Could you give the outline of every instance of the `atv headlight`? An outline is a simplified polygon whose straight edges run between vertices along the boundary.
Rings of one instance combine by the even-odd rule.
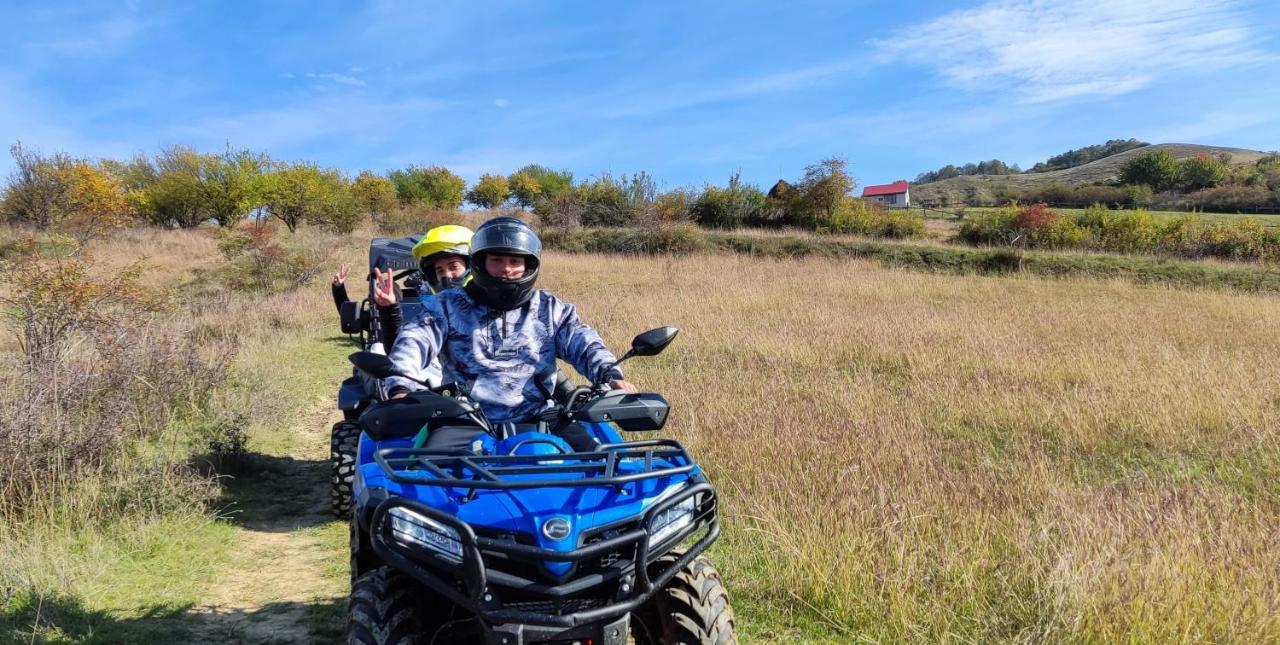
[[[463,551],[460,536],[457,530],[406,508],[397,506],[389,510],[387,514],[389,527],[393,536],[399,541],[427,548],[453,561],[459,562],[463,561]]]
[[[693,521],[697,495],[692,495],[686,499],[656,514],[650,521],[648,543],[652,547],[661,544],[690,526]]]

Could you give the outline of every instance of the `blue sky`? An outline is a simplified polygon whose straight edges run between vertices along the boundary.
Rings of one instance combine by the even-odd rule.
[[[281,159],[305,159],[351,172],[442,163],[469,179],[535,162],[572,170],[576,177],[647,170],[666,188],[724,181],[732,170],[765,187],[826,156],[846,157],[860,184],[883,183],[949,164],[995,158],[1025,166],[1068,149],[1123,137],[1276,150],[1280,140],[1280,7],[1273,2],[1012,0],[996,2],[541,2],[227,2],[196,4],[134,2],[1,4],[0,140],[78,156],[122,158],[180,143],[216,151],[226,144],[264,150]],[[0,173],[13,169],[6,155]]]

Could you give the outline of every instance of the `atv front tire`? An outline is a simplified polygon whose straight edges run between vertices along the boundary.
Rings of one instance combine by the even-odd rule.
[[[447,599],[421,585],[405,574],[387,566],[380,566],[356,578],[351,590],[347,628],[347,644],[352,645],[416,645],[422,643],[453,645],[476,642],[480,634],[475,631],[474,621],[466,618],[454,620],[455,608]]]
[[[352,508],[352,487],[356,463],[358,444],[361,428],[357,423],[351,420],[344,420],[334,424],[331,435],[331,506],[333,514],[340,519],[349,518]]]
[[[405,575],[388,567],[383,566],[361,575],[353,584],[350,598],[347,634],[347,643],[351,645],[413,645],[420,642],[424,630],[421,621],[423,593],[421,587]]]
[[[708,559],[700,555],[673,577],[665,587],[658,590],[632,617],[632,635],[637,645],[736,645],[737,641],[734,631],[735,620],[726,591],[718,574]],[[652,565],[660,570],[673,564],[681,554],[666,554]]]

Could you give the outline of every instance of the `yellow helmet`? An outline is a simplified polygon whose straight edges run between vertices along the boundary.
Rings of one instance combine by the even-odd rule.
[[[473,233],[470,229],[457,225],[443,225],[432,229],[413,247],[412,254],[418,259],[424,281],[436,292],[455,286],[462,286],[470,277],[469,257],[471,240]],[[441,279],[436,277],[434,263],[442,255],[458,255],[468,267],[467,271],[459,277],[450,279]]]

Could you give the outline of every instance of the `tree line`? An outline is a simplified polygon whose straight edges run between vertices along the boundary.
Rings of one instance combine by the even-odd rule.
[[[780,181],[769,193],[731,173],[726,184],[662,191],[649,173],[615,175],[607,173],[577,182],[570,171],[531,163],[509,174],[485,173],[471,185],[443,165],[412,165],[380,174],[365,170],[354,177],[307,161],[280,161],[263,152],[229,146],[217,153],[201,152],[187,146],[171,146],[153,155],[139,154],[126,161],[76,158],[60,152],[46,155],[17,143],[10,148],[17,166],[0,193],[0,221],[43,229],[64,230],[85,239],[112,229],[139,223],[172,228],[190,228],[209,223],[228,227],[246,218],[277,219],[292,232],[305,223],[339,233],[351,232],[365,217],[386,231],[419,226],[425,212],[455,210],[467,203],[481,209],[511,208],[533,213],[546,226],[624,226],[686,221],[713,228],[792,226],[819,231],[906,237],[924,231],[918,216],[891,212],[853,196],[856,182],[843,159],[829,158],[807,167],[795,182]]]
[[[1019,168],[1018,164],[1008,164],[998,159],[964,164],[960,166],[949,164],[937,170],[921,173],[916,178],[914,183],[921,184],[934,182],[960,176],[983,175],[1004,175],[1028,173],[1037,173],[1065,169],[1077,166],[1133,149],[1150,145],[1151,144],[1131,138],[1126,140],[1117,139],[1108,141],[1103,144],[1087,146],[1052,156],[1024,171]]]

